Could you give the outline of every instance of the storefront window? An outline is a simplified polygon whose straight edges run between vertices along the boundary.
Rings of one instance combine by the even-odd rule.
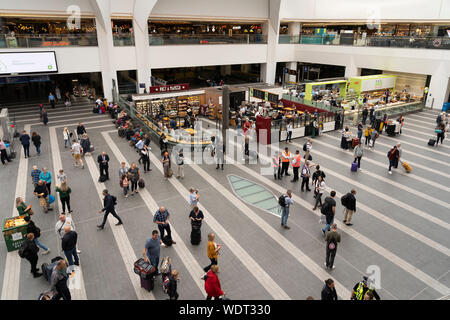
[[[131,19],[126,20],[118,19],[112,19],[111,22],[112,30],[113,34],[114,46],[134,46],[134,41],[133,24]]]

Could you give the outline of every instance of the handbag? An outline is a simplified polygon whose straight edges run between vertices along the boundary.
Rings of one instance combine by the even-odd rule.
[[[55,200],[55,197],[54,196],[50,194],[48,197],[49,197],[49,199],[48,204],[52,204]]]
[[[95,151],[94,147],[91,143],[90,148],[90,152]]]
[[[169,168],[168,173],[168,177],[171,177],[173,174],[173,172],[171,168]]]

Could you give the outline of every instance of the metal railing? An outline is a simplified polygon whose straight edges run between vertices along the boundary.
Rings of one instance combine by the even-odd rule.
[[[46,34],[24,35],[16,35],[14,36],[2,34],[0,36],[0,48],[43,48],[47,47],[51,48],[58,47],[85,46],[98,46],[97,35],[95,34]]]
[[[375,115],[377,113],[382,115],[387,114],[388,117],[392,117],[420,111],[424,108],[424,102],[420,101],[415,101],[417,102],[412,102],[395,105],[391,105],[380,107],[375,110]],[[362,108],[352,110],[346,110],[344,113],[347,120],[355,124],[362,119]]]
[[[123,33],[121,34],[113,34],[113,42],[114,46],[135,46],[134,34],[132,33]]]
[[[151,46],[162,45],[181,45],[204,44],[267,44],[267,36],[260,34],[237,34],[230,36],[231,35],[215,34],[149,34],[149,43]]]
[[[450,37],[425,37],[403,36],[359,36],[355,38],[353,34],[340,34],[327,34],[323,35],[302,35],[298,36],[282,35],[279,36],[279,44],[299,44],[334,45],[364,46],[379,47],[410,48],[444,49],[450,49]]]

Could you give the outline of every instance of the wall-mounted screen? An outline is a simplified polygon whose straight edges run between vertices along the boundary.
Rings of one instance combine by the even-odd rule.
[[[55,51],[46,51],[44,52],[4,52],[0,53],[0,74],[17,74],[40,73],[49,73],[58,72],[57,64],[55,55]]]

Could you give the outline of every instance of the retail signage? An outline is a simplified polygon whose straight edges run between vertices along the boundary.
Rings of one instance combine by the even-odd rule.
[[[395,83],[396,77],[384,77],[382,78],[365,79],[362,81],[361,88],[361,92],[363,92],[382,89],[393,88],[395,87]]]
[[[45,47],[58,47],[71,46],[71,43],[68,41],[43,41],[42,46]]]
[[[58,72],[55,54],[54,50],[46,52],[42,51],[40,52],[0,52],[0,74],[13,74],[36,73],[47,73]]]
[[[279,97],[277,94],[271,93],[267,91],[259,90],[254,88],[250,88],[250,96],[261,99],[261,100],[268,101],[273,103],[277,103],[279,99]]]
[[[174,84],[170,85],[152,86],[150,88],[150,93],[160,93],[171,92],[176,91],[189,90],[190,86],[187,82],[186,84]]]

